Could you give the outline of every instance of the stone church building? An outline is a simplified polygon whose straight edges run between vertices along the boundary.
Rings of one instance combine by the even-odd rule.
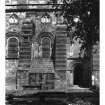
[[[6,49],[6,85],[7,89],[19,89],[19,90],[28,88],[35,89],[40,89],[44,90],[53,89],[66,89],[74,86],[85,87],[90,87],[92,84],[92,71],[93,67],[91,66],[94,64],[87,59],[84,59],[80,53],[80,47],[81,45],[77,43],[79,39],[75,41],[74,46],[70,43],[72,39],[68,36],[67,29],[67,27],[63,18],[64,17],[56,17],[53,12],[45,12],[41,11],[43,12],[12,12],[6,13],[6,37],[5,35],[6,41],[5,47]],[[98,73],[94,72],[94,76],[98,75]],[[94,69],[96,70],[97,69],[98,71],[98,67]],[[68,34],[72,35],[72,32]]]

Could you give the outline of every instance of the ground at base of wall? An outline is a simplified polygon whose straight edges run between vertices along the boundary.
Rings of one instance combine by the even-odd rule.
[[[15,105],[13,104],[18,105],[35,105],[33,104],[37,105],[37,103],[39,103],[38,105],[54,105],[52,104],[59,105],[99,105],[99,95],[92,92],[79,92],[81,91],[75,92],[69,92],[67,94],[64,90],[60,91],[56,91],[58,90],[54,91],[40,91],[35,94],[36,93],[32,94],[33,93],[26,95],[23,96],[23,92],[21,91],[22,96],[21,94],[20,96],[20,93],[16,95],[16,93],[8,95],[8,97],[6,97],[6,100],[7,104],[5,105]]]

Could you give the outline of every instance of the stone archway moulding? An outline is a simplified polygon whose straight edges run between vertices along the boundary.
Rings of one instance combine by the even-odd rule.
[[[7,32],[6,35],[6,40],[8,41],[9,38],[13,37],[17,38],[20,43],[23,38],[22,35],[24,34],[20,32]]]
[[[7,32],[6,35],[7,39],[9,37],[16,36],[14,37],[18,37],[23,33],[18,32]]]
[[[39,34],[37,38],[38,43],[41,44],[41,39],[45,37],[49,38],[51,41],[51,45],[53,45],[55,36],[51,33],[49,32],[43,32]]]
[[[82,62],[77,62],[73,61],[71,62],[71,66],[70,70],[74,70],[74,69],[77,65],[81,65],[83,68],[83,66]]]

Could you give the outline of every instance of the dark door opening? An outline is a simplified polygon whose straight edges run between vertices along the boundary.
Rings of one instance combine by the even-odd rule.
[[[83,69],[82,65],[79,65],[79,64],[75,66],[74,69],[74,85],[84,86],[83,85]]]

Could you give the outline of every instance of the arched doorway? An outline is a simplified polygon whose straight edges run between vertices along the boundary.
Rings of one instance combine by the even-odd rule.
[[[78,64],[74,66],[74,85],[84,86],[84,85],[83,82],[84,84],[83,79],[83,66],[80,64]]]

